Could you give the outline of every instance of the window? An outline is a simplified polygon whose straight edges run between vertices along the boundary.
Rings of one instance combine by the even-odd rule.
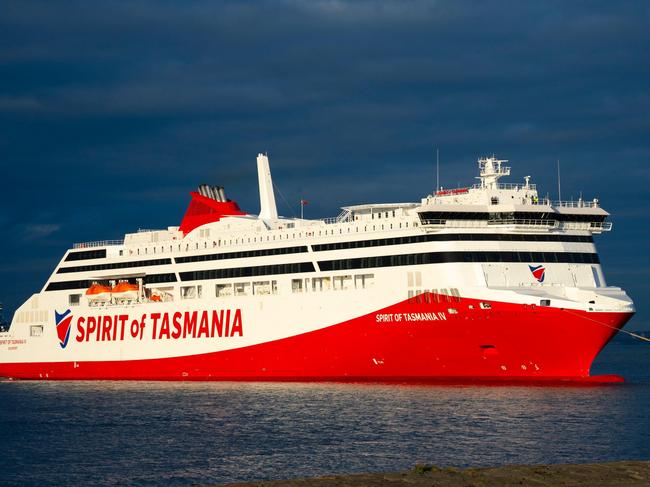
[[[65,261],[83,260],[92,259],[99,259],[106,258],[106,249],[99,249],[101,250],[78,251],[70,252],[65,259]]]
[[[355,289],[363,289],[372,287],[374,283],[374,274],[363,274],[355,276]]]
[[[80,302],[81,294],[73,294],[69,295],[69,305],[72,306],[76,306],[80,305]]]
[[[312,278],[312,291],[327,291],[331,289],[331,278],[327,277],[321,277],[317,278]]]
[[[438,289],[431,289],[432,302],[438,303],[439,302],[440,302],[438,291]]]
[[[217,284],[216,287],[216,296],[219,297],[225,297],[232,296],[233,294],[233,288],[232,284]]]
[[[451,294],[456,302],[460,302],[461,300],[460,294],[458,289],[456,288],[451,288],[450,290]]]
[[[338,290],[347,290],[352,288],[352,276],[348,275],[344,276],[335,276],[333,279],[333,289]]]
[[[249,295],[250,287],[250,283],[247,283],[241,282],[239,283],[234,283],[234,295],[236,296],[240,296]]]
[[[543,299],[541,300],[540,301],[540,306],[549,306],[551,305],[551,301],[548,299]]]
[[[181,289],[181,299],[195,299],[199,296],[199,292],[197,290],[197,286],[182,286]]]
[[[43,335],[43,329],[44,329],[43,325],[31,325],[30,328],[30,337],[39,337]]]
[[[259,281],[257,282],[253,282],[252,287],[253,285],[253,295],[267,295],[271,294],[271,290],[270,281]]]
[[[292,292],[295,293],[302,293],[303,291],[303,280],[301,279],[292,279]]]

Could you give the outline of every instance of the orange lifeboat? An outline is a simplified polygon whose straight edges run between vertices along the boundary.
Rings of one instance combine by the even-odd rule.
[[[138,299],[139,293],[139,289],[138,285],[129,283],[128,281],[120,281],[117,285],[112,288],[112,296],[118,300],[125,301],[133,301]]]
[[[111,288],[107,286],[96,283],[94,283],[86,290],[85,294],[90,304],[101,303],[105,303],[111,301]]]

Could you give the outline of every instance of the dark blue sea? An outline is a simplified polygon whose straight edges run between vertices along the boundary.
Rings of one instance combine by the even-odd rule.
[[[624,374],[628,381],[625,385],[577,387],[521,386],[460,386],[279,383],[47,382],[0,382],[0,485],[190,485],[311,476],[326,474],[410,469],[415,463],[431,463],[443,466],[482,466],[586,462],[650,458],[650,344],[620,335],[603,351],[592,372]]]

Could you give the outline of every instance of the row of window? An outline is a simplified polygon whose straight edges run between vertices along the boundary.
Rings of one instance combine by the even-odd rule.
[[[451,233],[447,234],[428,234],[358,241],[339,242],[324,244],[317,244],[312,246],[314,251],[323,251],[380,246],[397,245],[419,243],[437,241],[531,241],[576,242],[593,243],[593,236],[587,236],[566,235],[550,234],[496,234],[474,233]]]
[[[430,234],[357,241],[339,242],[313,245],[313,251],[323,251],[408,244],[438,241],[532,241],[577,242],[592,243],[594,239],[590,236],[560,235],[552,234],[494,234],[472,233],[454,233],[450,234]],[[174,258],[176,263],[182,263],[255,257],[301,253],[309,252],[307,246],[290,247],[198,255]],[[158,259],[102,264],[67,267],[60,268],[56,273],[67,273],[128,268],[170,264],[171,260],[167,258]],[[65,261],[106,257],[106,249],[69,253]]]
[[[598,255],[594,253],[554,252],[510,252],[486,251],[484,252],[439,252],[382,256],[322,261],[317,262],[322,271],[329,271],[368,268],[447,263],[460,263],[489,262],[502,263],[519,262],[542,263],[583,263],[590,264],[599,263]]]
[[[318,262],[321,271],[332,271],[354,269],[446,263],[511,263],[516,262],[596,264],[600,263],[597,253],[561,252],[513,252],[491,251],[473,252],[465,251],[463,252],[437,252],[368,257],[322,261]],[[236,278],[311,272],[315,272],[315,268],[311,262],[259,266],[191,271],[179,273],[181,281]],[[47,286],[46,291],[88,288],[94,281],[86,280],[54,282]],[[147,275],[144,279],[145,284],[152,283],[175,282],[176,278],[173,273]],[[136,282],[133,277],[130,281]]]
[[[294,247],[290,247],[254,250],[214,254],[188,256],[175,258],[176,263],[182,263],[217,260],[232,259],[258,257],[265,256],[291,254],[308,252],[307,246],[296,246]]]
[[[304,262],[302,263],[297,263],[279,264],[260,266],[219,269],[204,270],[184,272],[179,273],[181,281],[203,280],[210,279],[221,279],[262,276],[310,272],[314,272],[315,270],[312,262]]]
[[[254,295],[258,296],[276,294],[278,293],[277,281],[240,282],[225,284],[217,284],[215,288],[215,297],[220,298],[235,296],[243,296]],[[181,286],[181,300],[196,299],[201,299],[203,296],[203,285],[193,285],[191,286]]]
[[[479,220],[498,221],[521,220],[543,220],[569,222],[604,222],[606,215],[580,214],[574,214],[547,212],[460,212],[438,211],[419,212],[420,221],[433,220]]]
[[[73,261],[82,260],[97,259],[106,258],[106,249],[94,249],[96,250],[80,251],[75,251],[69,252],[64,261]]]
[[[73,289],[83,289],[88,288],[95,282],[105,285],[109,285],[109,280],[98,280],[94,279],[92,280],[81,280],[57,282],[52,282],[46,287],[45,291],[55,291]],[[144,284],[148,284],[172,282],[176,282],[176,277],[174,273],[168,273],[164,274],[152,274],[144,276],[143,281]],[[136,278],[121,278],[121,280],[126,280],[132,284],[136,284]]]
[[[449,302],[460,302],[461,300],[460,294],[457,288],[443,288],[439,289],[408,290],[408,301],[411,303],[416,303],[420,304],[423,303],[427,304]]]
[[[171,258],[163,258],[161,259],[146,260],[140,261],[136,261],[113,263],[89,265],[69,267],[65,267],[58,269],[57,273],[67,273],[91,271],[104,270],[139,267],[162,265],[166,265],[171,264]]]
[[[318,292],[334,290],[341,290],[364,289],[372,287],[374,283],[374,274],[360,274],[356,275],[350,275],[327,277],[319,277],[300,279],[292,279],[291,288],[293,293],[312,292]]]
[[[264,281],[244,282],[224,284],[216,284],[216,297],[242,296],[253,295],[259,296],[262,295],[274,295],[278,293],[277,281],[274,280],[270,281]]]

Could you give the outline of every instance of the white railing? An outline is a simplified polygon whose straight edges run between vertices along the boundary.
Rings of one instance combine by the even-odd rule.
[[[536,190],[536,184],[529,184],[527,187],[525,184],[511,183],[496,183],[496,189],[511,190]],[[484,187],[480,184],[475,184],[469,187],[472,189],[481,189]]]
[[[336,217],[335,217],[320,219],[326,224],[331,224],[342,223],[351,221],[351,212],[348,210],[344,210]]]
[[[123,245],[125,240],[104,240],[102,241],[98,241],[78,243],[74,243],[73,246],[74,249],[86,248],[101,247],[108,246]]]
[[[551,205],[556,207],[579,208],[598,208],[600,203],[596,200],[590,201],[580,200],[575,201],[553,201]]]
[[[612,228],[612,222],[562,222],[562,229],[571,230],[587,230],[600,232],[601,231],[610,231]]]
[[[421,221],[422,225],[429,226],[443,226],[461,228],[474,228],[498,225],[513,225],[539,227],[555,228],[558,226],[558,222],[554,220],[513,219],[507,220],[463,220],[425,219]]]
[[[548,206],[570,208],[599,208],[600,206],[597,200],[590,201],[580,200],[575,201],[555,200],[555,201],[545,198],[534,201],[527,203],[533,205]]]
[[[538,229],[543,228],[569,230],[583,230],[599,232],[612,230],[612,222],[560,222],[556,220],[522,219],[494,220],[456,220],[434,219],[424,219],[420,222],[423,226],[432,227],[471,228],[484,228],[489,226],[512,225],[521,228],[533,228]]]

